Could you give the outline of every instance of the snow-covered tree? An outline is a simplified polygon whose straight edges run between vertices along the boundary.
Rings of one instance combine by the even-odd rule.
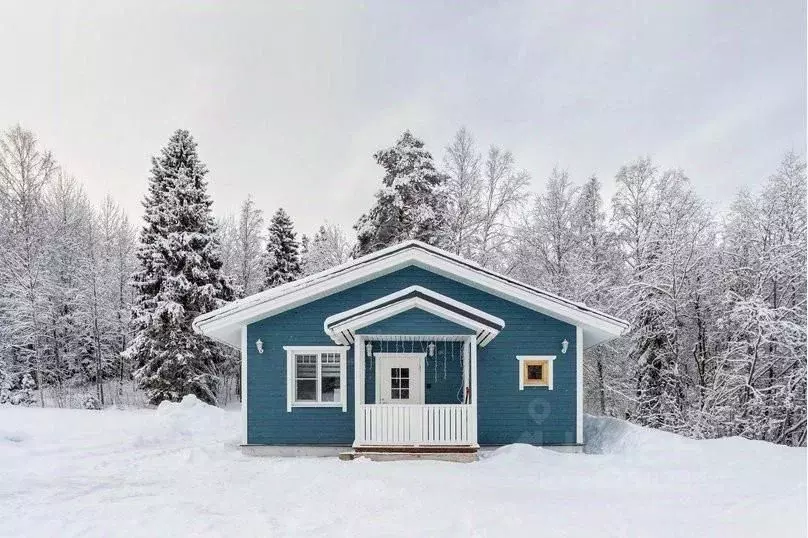
[[[464,127],[456,134],[452,143],[447,147],[444,164],[448,179],[446,187],[447,199],[447,214],[441,243],[445,248],[476,261],[485,267],[504,269],[503,261],[513,241],[511,219],[526,199],[530,176],[526,171],[517,169],[512,153],[493,146],[489,147],[484,163],[469,132]]]
[[[351,247],[342,229],[338,226],[326,223],[321,225],[307,249],[301,257],[301,263],[304,275],[310,275],[344,263],[350,259]]]
[[[571,265],[572,288],[577,299],[590,306],[607,311],[611,311],[614,303],[613,291],[620,284],[621,262],[614,235],[608,226],[599,180],[593,175],[581,186],[575,205],[574,230],[577,247]],[[585,351],[585,386],[590,389],[585,396],[590,396],[596,409],[603,415],[607,410],[607,401],[613,400],[613,394],[608,390],[623,374],[618,358],[622,350],[618,340]]]
[[[700,271],[710,253],[711,217],[690,187],[688,178],[678,169],[661,173],[646,159],[640,159],[618,172],[618,190],[615,196],[615,216],[628,266],[626,281],[622,294],[622,314],[631,322],[629,362],[636,365],[636,403],[632,412],[634,420],[643,424],[681,432],[688,424],[687,390],[692,380],[686,375],[691,361],[694,342],[692,302]]]
[[[227,214],[216,219],[216,239],[219,244],[219,250],[222,261],[222,272],[230,278],[234,286],[235,293],[239,297],[243,296],[243,289],[237,284],[238,263],[236,257],[236,244],[238,240],[238,233],[236,221],[236,216],[232,214]]]
[[[456,134],[451,144],[447,146],[444,158],[444,167],[447,178],[446,186],[447,200],[445,223],[445,229],[441,243],[447,250],[471,259],[476,253],[481,223],[483,182],[481,172],[481,158],[471,133],[465,128],[461,128]]]
[[[262,227],[264,222],[262,211],[255,207],[255,203],[250,195],[242,204],[238,215],[237,226],[237,232],[234,255],[237,266],[235,275],[237,283],[243,291],[244,295],[252,295],[260,290],[262,277],[261,270],[261,260],[263,249]]]
[[[514,157],[510,151],[504,151],[495,146],[490,146],[483,170],[482,201],[477,252],[475,258],[482,266],[503,269],[502,262],[513,239],[511,218],[527,198],[527,190],[530,180],[529,174],[525,171],[516,169]]]
[[[248,195],[240,207],[237,215],[228,215],[218,221],[218,238],[221,245],[221,255],[223,262],[223,270],[226,275],[230,276],[237,290],[239,296],[246,296],[261,291],[264,277],[262,264],[265,249],[262,231],[264,220],[262,211],[256,207],[252,196]]]
[[[89,282],[85,278],[85,268],[97,272],[97,259],[87,257],[88,249],[95,247],[94,238],[88,234],[93,216],[93,210],[81,186],[73,177],[59,170],[47,192],[46,199],[48,233],[47,278],[50,283],[48,295],[48,309],[44,311],[48,328],[46,352],[48,359],[48,375],[46,380],[54,386],[57,405],[65,405],[65,381],[77,374],[88,374],[91,363],[96,362],[88,304],[82,302]]]
[[[301,276],[302,272],[300,264],[299,244],[296,238],[296,234],[292,220],[283,208],[279,208],[271,219],[267,234],[266,245],[263,262],[264,268],[264,289],[274,287],[295,280]]]
[[[360,256],[408,239],[416,239],[432,244],[439,242],[444,226],[446,211],[445,175],[436,170],[432,156],[424,147],[424,143],[406,130],[393,147],[379,151],[374,154],[375,161],[384,168],[383,187],[375,195],[375,204],[368,213],[362,215],[354,227],[357,233],[356,253]]]
[[[768,179],[760,196],[743,191],[736,197],[722,226],[723,243],[716,287],[720,290],[716,304],[717,317],[713,334],[713,351],[706,374],[708,386],[705,391],[698,434],[708,436],[739,435],[793,445],[804,445],[806,438],[806,265],[806,177],[804,159],[790,152],[784,158],[777,172]]]
[[[207,192],[206,168],[199,158],[196,143],[187,130],[177,130],[158,156],[153,158],[148,193],[145,200],[145,224],[141,231],[137,256],[141,268],[132,276],[137,295],[133,316],[137,333],[124,354],[138,365],[134,377],[152,403],[168,400],[177,401],[187,394],[193,394],[207,402],[215,402],[219,371],[226,360],[225,352],[216,344],[192,331],[191,324],[196,316],[219,307],[234,297],[232,285],[222,274],[215,225],[211,210],[212,203]]]
[[[136,267],[135,251],[136,235],[124,211],[110,196],[106,196],[96,213],[95,224],[97,231],[97,245],[95,249],[99,256],[101,309],[103,322],[102,340],[105,353],[104,360],[104,375],[117,379],[117,390],[116,399],[122,397],[124,383],[129,377],[132,369],[130,364],[124,360],[123,352],[128,345],[130,334],[130,319],[133,290],[129,282],[130,278]]]
[[[37,389],[43,386],[45,370],[45,349],[48,330],[43,313],[47,311],[47,297],[50,283],[47,270],[48,227],[46,218],[45,191],[57,171],[57,166],[50,153],[41,149],[34,134],[17,125],[0,136],[0,210],[2,218],[4,259],[0,267],[0,314],[4,332],[10,343],[6,347],[11,365],[8,374],[34,372]],[[41,389],[39,395],[40,405],[44,406],[44,398]]]
[[[524,279],[531,282],[541,282],[544,288],[562,295],[577,298],[577,291],[572,287],[573,279],[570,271],[574,268],[573,257],[579,245],[576,233],[576,217],[575,207],[577,188],[572,184],[566,171],[554,168],[547,182],[544,192],[536,197],[534,208],[521,228],[519,251],[519,265],[516,269],[518,274]]]

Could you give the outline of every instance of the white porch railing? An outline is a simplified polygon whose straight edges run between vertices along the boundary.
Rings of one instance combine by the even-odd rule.
[[[476,443],[476,406],[465,404],[367,404],[360,407],[362,426],[356,436],[356,445],[470,445]]]

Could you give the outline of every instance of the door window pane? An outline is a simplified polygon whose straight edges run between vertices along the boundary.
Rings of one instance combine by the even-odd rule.
[[[391,400],[409,399],[409,368],[396,367],[390,369],[390,396]]]

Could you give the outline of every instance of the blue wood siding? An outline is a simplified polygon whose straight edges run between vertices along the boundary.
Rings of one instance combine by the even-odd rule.
[[[414,308],[368,326],[358,331],[359,334],[403,334],[456,335],[474,334],[473,330],[454,323],[417,308]]]
[[[336,408],[294,408],[290,414],[286,410],[286,354],[283,345],[334,345],[323,331],[323,322],[326,317],[413,285],[420,285],[499,317],[505,321],[505,328],[487,347],[478,349],[478,441],[482,445],[522,442],[534,444],[571,444],[575,442],[576,422],[576,332],[573,326],[418,267],[411,266],[252,324],[248,328],[248,415],[247,436],[250,444],[311,444],[350,445],[354,438],[353,349],[348,353],[348,413]],[[520,392],[517,355],[558,355],[554,365],[554,389],[527,387]],[[428,321],[415,310],[367,328],[379,335],[398,328],[396,332],[437,334],[439,329],[453,331],[458,328],[437,324],[428,331],[423,325]],[[435,383],[433,398],[455,402],[451,381],[444,386],[434,380],[434,362],[427,366],[427,384],[432,376]],[[264,342],[265,354],[258,355],[253,342],[260,337]],[[459,375],[459,370],[450,375],[449,365],[459,365],[458,361],[447,361],[447,380]],[[561,341],[569,340],[569,353],[561,355]],[[442,361],[438,358],[438,377],[442,379]]]

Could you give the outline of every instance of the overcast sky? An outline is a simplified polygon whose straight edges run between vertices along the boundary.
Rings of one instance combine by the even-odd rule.
[[[584,2],[535,0],[531,2],[396,3],[288,2],[277,6],[264,2],[4,2],[0,9],[0,128],[18,123],[35,132],[67,170],[80,178],[94,202],[110,192],[138,222],[151,161],[175,128],[189,128],[209,169],[210,187],[218,215],[234,210],[250,192],[267,214],[285,206],[302,232],[310,232],[326,219],[349,228],[370,203],[382,176],[371,155],[408,129],[424,140],[438,160],[456,129],[465,124],[482,147],[494,143],[514,151],[518,164],[532,173],[534,190],[540,190],[554,164],[567,169],[577,182],[596,172],[608,186],[620,164],[647,153],[660,165],[682,167],[703,196],[721,209],[739,187],[757,188],[787,150],[806,151],[806,17],[804,1],[737,1]]]

